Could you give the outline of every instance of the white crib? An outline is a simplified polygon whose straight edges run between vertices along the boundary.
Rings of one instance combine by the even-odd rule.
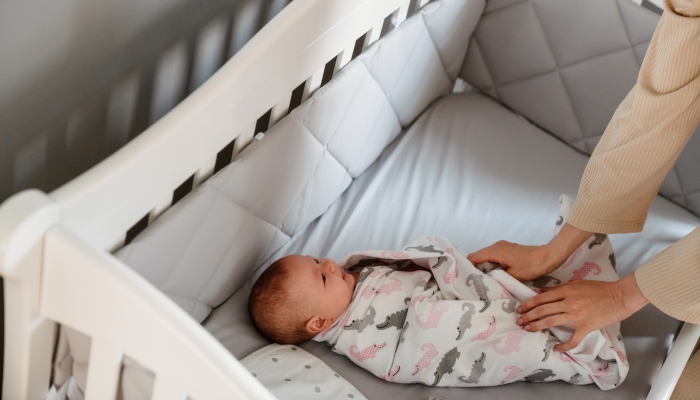
[[[287,7],[216,74],[165,117],[105,161],[50,194],[29,190],[15,195],[0,207],[0,272],[5,284],[5,345],[3,399],[43,399],[49,387],[58,323],[82,332],[91,337],[86,399],[110,399],[115,397],[124,355],[144,365],[156,375],[152,399],[273,398],[212,335],[165,295],[112,255],[192,188],[196,188],[224,166],[253,140],[255,134],[275,125],[293,108],[306,100],[357,55],[430,1],[426,0],[296,0]],[[686,323],[678,335],[647,399],[668,399],[700,335],[700,327]]]

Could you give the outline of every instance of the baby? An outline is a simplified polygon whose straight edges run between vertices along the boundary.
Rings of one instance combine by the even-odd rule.
[[[271,340],[280,343],[297,343],[309,339],[328,342],[335,352],[345,355],[359,365],[385,380],[404,383],[420,383],[437,386],[492,386],[521,380],[536,381],[562,380],[576,384],[595,383],[603,389],[614,388],[622,382],[628,370],[618,323],[590,334],[574,349],[566,353],[553,352],[554,345],[569,338],[571,333],[561,328],[529,333],[517,325],[516,309],[521,302],[536,294],[537,284],[525,286],[500,269],[479,269],[472,265],[461,252],[442,237],[421,237],[400,251],[368,251],[351,254],[337,264],[332,259],[298,255],[288,256],[276,261],[263,273],[254,286],[250,299],[250,311],[254,324]],[[596,234],[558,270],[547,277],[546,282],[561,283],[591,275],[600,280],[616,280],[617,276],[611,264],[600,264],[590,261],[608,259],[612,251],[609,241]],[[572,200],[563,197],[561,220],[567,216]]]

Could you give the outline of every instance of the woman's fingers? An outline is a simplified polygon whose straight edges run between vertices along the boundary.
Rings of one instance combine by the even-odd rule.
[[[579,345],[588,332],[582,333],[584,331],[581,329],[577,329],[572,336],[569,341],[565,342],[566,343],[559,344],[554,347],[554,350],[561,352],[565,352],[570,350],[574,348]]]
[[[482,249],[474,253],[467,255],[468,260],[474,265],[481,264],[487,262],[491,262],[498,263],[505,266],[507,263],[503,260],[504,248],[507,242],[503,241],[499,241],[492,245]]]
[[[563,325],[567,323],[568,315],[559,313],[561,314],[555,314],[526,324],[523,328],[527,331],[533,332],[542,330],[557,326]]]
[[[561,290],[552,290],[535,296],[525,301],[521,305],[517,310],[518,313],[523,314],[527,313],[531,310],[542,305],[559,301],[563,300],[565,297],[565,293]]]
[[[525,326],[529,325],[534,326],[534,321],[540,320],[547,317],[560,314],[567,311],[562,307],[561,302],[556,302],[554,303],[544,304],[522,315],[516,322],[519,326]],[[542,328],[538,327],[543,324],[536,324],[537,328],[527,329],[533,331],[548,328],[555,325],[549,325]]]

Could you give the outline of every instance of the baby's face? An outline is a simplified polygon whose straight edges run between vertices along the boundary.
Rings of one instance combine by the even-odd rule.
[[[323,318],[329,318],[334,321],[341,316],[350,303],[356,282],[355,278],[351,273],[347,273],[332,260],[328,258],[315,258],[310,256],[292,255],[288,259],[290,273],[287,284],[292,298],[304,303],[302,307]]]

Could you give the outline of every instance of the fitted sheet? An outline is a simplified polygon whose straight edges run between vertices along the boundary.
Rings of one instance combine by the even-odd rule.
[[[443,235],[465,252],[474,251],[502,239],[524,244],[543,244],[551,238],[561,193],[575,198],[579,182],[588,158],[492,100],[477,94],[457,94],[444,97],[430,107],[384,151],[378,160],[351,184],[347,191],[320,217],[293,238],[262,265],[253,278],[208,317],[203,325],[239,359],[269,343],[252,326],[247,313],[247,299],[252,283],[268,264],[285,254],[302,253],[339,259],[350,252],[368,249],[396,249],[419,235]],[[495,388],[435,388],[419,385],[394,384],[380,380],[323,344],[309,341],[300,346],[321,359],[352,383],[369,399],[390,398],[425,398],[436,396],[443,398],[497,399],[512,396],[521,399],[540,399],[544,396],[563,396],[573,399],[644,399],[657,373],[680,323],[650,305],[621,324],[630,363],[630,375],[620,387],[605,393],[593,385],[580,387],[558,382],[541,384],[520,382]],[[629,274],[653,256],[694,229],[700,223],[694,215],[658,196],[651,207],[644,232],[611,236],[620,276]]]

